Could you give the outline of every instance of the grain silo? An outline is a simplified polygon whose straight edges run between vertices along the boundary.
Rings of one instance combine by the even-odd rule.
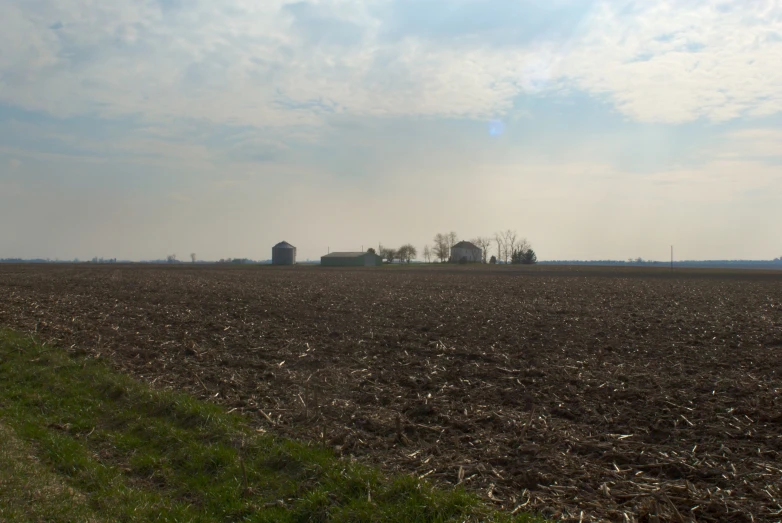
[[[283,240],[272,248],[272,265],[294,265],[296,262],[296,248]]]

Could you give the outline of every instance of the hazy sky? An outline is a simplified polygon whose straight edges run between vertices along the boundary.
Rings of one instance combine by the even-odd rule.
[[[462,239],[513,228],[529,239],[541,259],[666,258],[672,243],[679,259],[728,258],[767,259],[782,255],[782,1],[390,0],[283,1],[279,0],[0,0],[0,257],[150,259],[176,253],[181,258],[270,257],[271,245],[284,239],[297,246],[300,259],[377,244],[425,246],[437,232],[456,231]]]

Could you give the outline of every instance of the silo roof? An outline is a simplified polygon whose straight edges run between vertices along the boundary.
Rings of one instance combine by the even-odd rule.
[[[295,248],[295,247],[285,241],[282,241],[274,246],[274,248],[280,248],[291,249]]]

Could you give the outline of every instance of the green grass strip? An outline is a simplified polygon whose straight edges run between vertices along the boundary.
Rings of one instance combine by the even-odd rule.
[[[74,355],[7,331],[0,331],[0,425],[3,441],[13,441],[0,456],[0,519],[39,521],[126,521],[187,522],[227,521],[270,522],[354,522],[541,521],[530,516],[496,513],[463,489],[438,489],[409,475],[386,477],[376,469],[337,458],[327,449],[257,433],[240,417],[181,393],[156,391],[112,370],[93,358]]]

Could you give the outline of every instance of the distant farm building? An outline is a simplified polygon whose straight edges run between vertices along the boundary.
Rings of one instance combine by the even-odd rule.
[[[296,248],[283,240],[272,248],[272,265],[294,265],[296,262]]]
[[[321,257],[321,266],[378,266],[382,265],[382,257],[376,254],[368,252],[334,252]]]
[[[481,249],[472,243],[467,241],[460,241],[451,248],[451,262],[482,262],[482,249]]]

